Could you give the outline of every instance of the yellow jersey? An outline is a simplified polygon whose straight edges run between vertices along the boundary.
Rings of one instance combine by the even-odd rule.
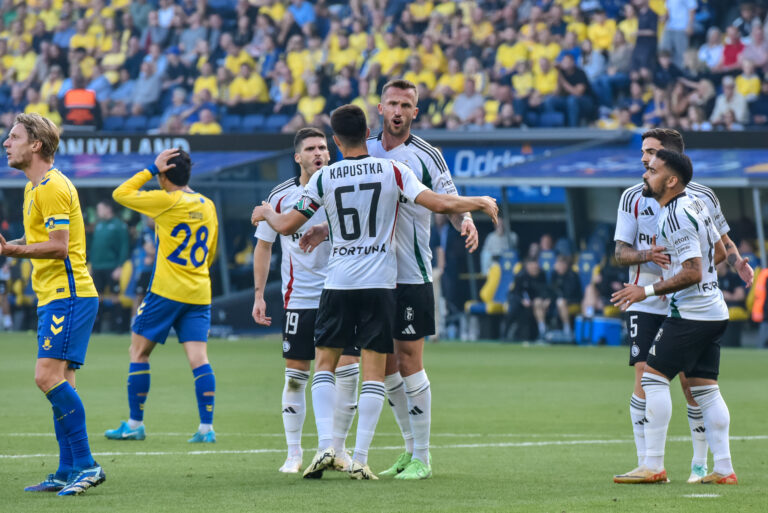
[[[51,168],[45,175],[39,185],[35,187],[28,183],[24,192],[24,205],[23,220],[26,244],[48,242],[50,232],[61,230],[69,230],[68,255],[66,259],[31,259],[32,269],[32,287],[38,299],[38,307],[55,300],[76,297],[99,297],[86,265],[86,247],[84,223],[77,192],[70,180],[55,168]]]
[[[153,178],[152,174],[147,168],[121,184],[113,193],[113,198],[117,203],[153,218],[155,222],[155,234],[157,254],[148,291],[174,301],[190,304],[206,305],[211,303],[211,289],[209,269],[214,260],[218,233],[218,223],[215,205],[210,199],[200,194],[178,190],[171,192],[160,190],[140,191],[141,187]]]

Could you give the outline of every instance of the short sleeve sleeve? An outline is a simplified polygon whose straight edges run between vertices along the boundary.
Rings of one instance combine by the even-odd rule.
[[[700,258],[702,256],[698,233],[698,220],[683,208],[673,213],[674,221],[669,222],[667,226],[678,224],[680,228],[669,234],[668,238],[681,263],[692,258]]]
[[[257,227],[255,234],[255,238],[272,243],[277,239],[277,232],[266,222],[260,222]],[[269,198],[269,202],[275,210],[276,212],[280,212],[284,207],[290,208],[294,205],[282,205],[286,194],[275,194]]]
[[[413,202],[418,195],[425,190],[429,189],[418,180],[413,171],[408,167],[399,163],[392,162],[397,185],[402,194],[409,200]]]
[[[629,189],[622,194],[618,209],[616,225],[614,237],[614,241],[621,241],[630,244],[634,243],[637,235],[638,225],[638,220],[634,212],[638,200],[635,194],[630,193]]]
[[[72,199],[71,192],[66,184],[53,181],[48,182],[50,183],[40,185],[37,192],[36,203],[40,208],[47,232],[62,230],[69,230]]]
[[[293,208],[297,210],[308,218],[311,218],[319,209],[323,204],[323,198],[324,192],[322,178],[322,170],[312,175],[309,181],[305,187],[302,195],[299,201]]]

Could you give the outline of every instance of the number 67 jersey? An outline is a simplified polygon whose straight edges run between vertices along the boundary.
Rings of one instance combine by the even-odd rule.
[[[360,289],[394,289],[396,285],[397,263],[393,237],[398,214],[400,194],[412,201],[427,188],[419,181],[411,169],[399,162],[365,155],[360,157],[346,159],[325,167],[313,174],[300,201],[294,208],[309,218],[324,205],[329,225],[331,248],[325,289],[351,290]]]
[[[662,272],[665,280],[682,272],[682,263],[692,258],[701,258],[701,281],[671,295],[669,316],[679,318],[702,321],[716,321],[729,319],[728,309],[718,285],[718,279],[715,264],[715,252],[714,245],[721,239],[715,228],[708,209],[701,199],[691,196],[684,192],[673,199],[664,207],[659,219],[657,238],[657,244],[665,247],[671,258],[671,265]]]
[[[218,233],[218,224],[215,205],[210,199],[198,193],[179,190],[168,192],[161,190],[141,191],[141,187],[153,178],[149,170],[143,170],[119,186],[113,193],[113,199],[120,204],[154,219],[157,254],[148,291],[168,299],[186,304],[207,305],[211,303],[211,287],[209,269],[214,260]]]

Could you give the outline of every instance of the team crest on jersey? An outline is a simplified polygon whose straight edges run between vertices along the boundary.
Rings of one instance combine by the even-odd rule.
[[[404,316],[406,321],[412,321],[414,318],[414,312],[412,307],[408,306],[405,310]]]
[[[639,345],[633,344],[631,348],[631,353],[632,357],[636,357],[639,355],[640,351]]]
[[[41,347],[46,351],[51,349],[52,347],[51,343],[51,339],[50,337],[46,337],[45,336],[44,341]]]
[[[654,339],[654,343],[658,342],[661,338],[663,334],[663,328],[660,328],[657,333],[657,334]]]
[[[287,340],[283,340],[282,347],[284,353],[288,353],[290,351],[291,347],[291,345],[289,341]]]
[[[46,227],[48,230],[52,230],[55,226],[55,219],[52,217],[46,221]]]

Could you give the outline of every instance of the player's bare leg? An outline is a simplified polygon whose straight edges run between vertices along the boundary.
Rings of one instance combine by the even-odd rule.
[[[708,446],[706,434],[706,428],[703,417],[702,410],[695,400],[691,392],[689,381],[683,373],[679,373],[679,377],[681,386],[687,402],[687,415],[692,439],[693,451],[693,455],[691,463],[691,473],[688,479],[688,483],[698,483],[707,473],[707,460]]]
[[[536,298],[533,301],[532,309],[538,328],[538,339],[543,340],[546,330],[546,312],[550,303],[550,299]]]
[[[317,347],[315,357],[315,371],[312,384],[312,400],[318,437],[318,450],[312,461],[305,470],[303,476],[305,478],[321,478],[324,470],[333,467],[335,452],[332,445],[333,441],[333,426],[334,408],[336,397],[336,391],[334,373],[339,361],[343,348]]]

